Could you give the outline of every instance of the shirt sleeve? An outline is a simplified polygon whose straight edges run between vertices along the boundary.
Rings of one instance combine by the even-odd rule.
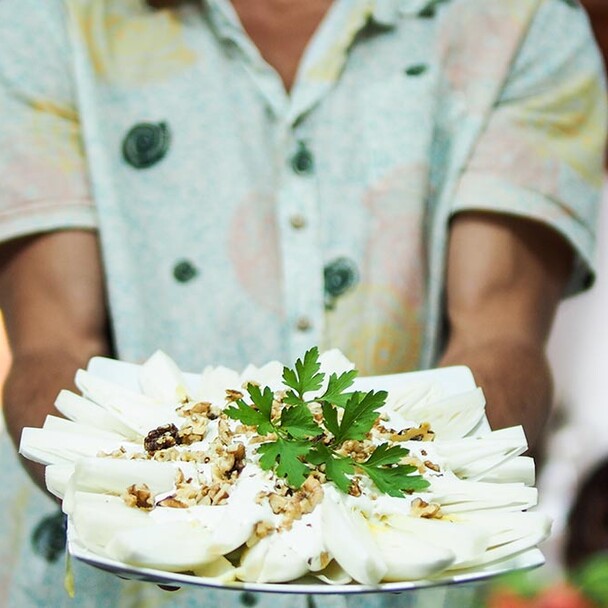
[[[594,231],[601,192],[607,116],[605,83],[601,58],[594,42],[586,14],[576,3],[563,0],[543,0],[515,57],[508,76],[460,179],[452,207],[452,213],[468,210],[482,210],[523,216],[551,226],[568,240],[576,253],[576,262],[567,293],[573,293],[589,286],[593,280],[595,241]]]
[[[69,228],[94,229],[97,222],[90,191],[73,83],[71,50],[60,0],[1,0],[0,5],[0,242],[30,234]]]

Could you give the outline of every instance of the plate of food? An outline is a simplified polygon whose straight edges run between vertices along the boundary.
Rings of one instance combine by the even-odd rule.
[[[468,367],[458,367],[376,377],[358,377],[354,365],[337,350],[321,353],[314,347],[291,367],[275,362],[237,372],[220,366],[206,368],[201,375],[184,373],[161,351],[141,365],[97,357],[75,376],[80,394],[62,390],[55,405],[64,418],[49,416],[41,429],[25,428],[19,449],[26,458],[45,464],[47,489],[61,499],[68,523],[68,549],[72,557],[124,577],[171,585],[192,585],[286,593],[335,593],[396,592],[431,586],[469,582],[544,563],[537,545],[549,534],[550,522],[544,515],[529,511],[537,502],[532,459],[522,455],[528,447],[521,427],[491,431],[485,416],[485,400]]]

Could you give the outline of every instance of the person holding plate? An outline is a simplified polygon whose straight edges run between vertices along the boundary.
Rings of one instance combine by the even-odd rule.
[[[594,225],[601,182],[606,119],[603,68],[584,12],[575,0],[322,0],[299,3],[280,0],[47,0],[2,0],[0,16],[0,295],[14,361],[3,393],[7,429],[16,445],[24,426],[41,426],[59,390],[71,386],[75,370],[99,353],[139,362],[161,347],[184,369],[199,370],[208,363],[239,367],[272,359],[292,361],[312,345],[340,348],[365,375],[398,372],[436,365],[468,364],[487,394],[489,420],[495,428],[523,423],[532,445],[542,432],[551,399],[551,379],[543,348],[559,298],[590,286],[593,276]],[[13,450],[3,444],[1,479],[11,498],[0,527],[0,602],[10,606],[68,605],[61,583],[62,519],[18,467]],[[255,596],[216,591],[167,594],[151,586],[128,583],[79,565],[76,572],[77,606],[236,605],[278,606],[465,605],[467,589],[375,598]],[[30,476],[43,488],[42,470],[29,464]]]

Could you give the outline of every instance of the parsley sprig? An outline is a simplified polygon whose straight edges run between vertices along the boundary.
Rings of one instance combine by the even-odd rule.
[[[287,390],[282,400],[282,410],[276,407],[273,414],[274,392],[268,387],[262,388],[252,383],[246,388],[251,404],[241,399],[225,410],[226,415],[247,425],[255,427],[260,435],[275,435],[258,447],[260,466],[266,470],[274,470],[278,476],[286,478],[288,484],[295,489],[299,488],[313,469],[323,466],[327,479],[334,482],[341,491],[348,493],[352,484],[352,476],[358,473],[368,476],[380,491],[392,496],[401,497],[405,493],[424,490],[430,484],[421,476],[412,474],[417,467],[398,463],[410,452],[405,448],[384,443],[376,447],[364,462],[359,462],[338,452],[347,440],[365,440],[379,416],[379,409],[386,403],[387,391],[349,391],[358,372],[352,369],[339,375],[331,373],[326,389],[321,391],[326,376],[320,369],[319,352],[316,347],[306,352],[303,358],[297,360],[293,369],[284,367],[282,378]],[[316,403],[321,404],[322,424],[316,422],[310,407]]]

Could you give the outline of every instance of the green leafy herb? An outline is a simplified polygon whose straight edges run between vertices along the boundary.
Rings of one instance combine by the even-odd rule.
[[[331,374],[326,391],[319,400],[331,403],[340,407],[344,407],[346,403],[351,397],[353,393],[345,393],[346,389],[353,385],[354,380],[358,374],[358,370],[351,370],[341,374],[339,377],[334,373]]]
[[[346,475],[353,475],[355,471],[355,467],[351,458],[338,456],[323,444],[319,444],[309,454],[309,461],[316,465],[324,465],[327,479],[334,482],[339,489],[344,493],[348,493],[351,485],[351,479]]]
[[[306,393],[321,389],[324,376],[320,371],[319,352],[316,346],[305,353],[304,359],[297,359],[294,370],[285,367],[283,371],[283,380],[285,385],[293,389],[301,401]]]
[[[338,444],[350,439],[356,440],[360,440],[364,439],[373,426],[378,417],[378,410],[385,403],[387,395],[386,391],[371,391],[365,394],[358,392],[353,393],[349,400],[346,402],[342,419],[337,428],[334,422],[337,422],[337,414],[335,418],[331,413],[331,424],[336,430],[336,432],[331,431],[334,436],[333,442]]]
[[[410,453],[407,449],[397,446],[390,447],[387,443],[379,445],[365,462],[357,464],[372,480],[380,491],[391,496],[400,497],[405,493],[424,490],[429,487],[429,482],[419,475],[411,475],[417,468],[411,465],[402,465],[396,464],[404,457]]]
[[[266,435],[274,430],[274,426],[270,420],[270,416],[266,416],[263,412],[250,406],[244,400],[240,399],[236,402],[236,407],[233,406],[225,410],[226,415],[231,418],[240,421],[244,424],[250,426],[255,426],[259,434]]]
[[[312,447],[310,443],[298,441],[289,441],[280,437],[275,441],[261,444],[258,449],[258,453],[261,454],[260,465],[263,469],[268,470],[272,469],[277,463],[276,472],[279,477],[286,477],[289,485],[295,488],[299,488],[304,482],[310,472],[310,468],[301,459],[308,454]]]
[[[365,462],[366,466],[376,467],[380,466],[397,464],[402,458],[409,455],[409,450],[399,446],[390,446],[387,442],[378,446]]]
[[[289,389],[283,399],[280,414],[273,417],[273,405],[275,396],[269,387],[262,389],[251,383],[247,388],[251,404],[242,399],[224,411],[229,417],[256,428],[261,435],[274,434],[276,438],[262,444],[258,448],[260,466],[266,470],[274,470],[278,476],[286,478],[289,486],[298,489],[314,469],[321,467],[327,478],[346,494],[352,486],[352,476],[357,472],[367,475],[381,492],[394,496],[401,496],[405,493],[427,489],[429,484],[422,476],[413,474],[417,467],[398,463],[410,453],[407,449],[386,443],[379,445],[363,463],[339,453],[343,443],[349,440],[365,440],[372,428],[387,397],[386,391],[348,392],[358,374],[355,369],[338,375],[332,372],[324,392],[319,395],[325,376],[320,370],[319,352],[316,347],[307,352],[302,359],[297,360],[294,369],[283,368],[283,381]],[[311,410],[313,404],[321,405],[322,425],[318,424]]]
[[[296,439],[304,439],[308,437],[313,437],[322,433],[322,429],[317,425],[310,410],[306,404],[302,403],[291,407],[285,407],[282,411],[280,421],[280,428],[286,432],[292,437]]]
[[[417,470],[416,467],[409,465],[398,465],[394,467],[369,467],[363,464],[359,464],[360,468],[367,474],[380,491],[394,497],[402,497],[404,493],[409,493],[417,491],[423,491],[429,487],[429,482],[419,475],[411,475],[411,473]]]

